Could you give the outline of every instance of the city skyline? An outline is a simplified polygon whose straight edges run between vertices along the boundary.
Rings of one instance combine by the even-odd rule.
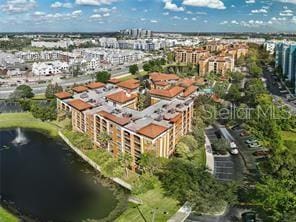
[[[157,31],[186,32],[292,32],[296,30],[296,17],[294,13],[296,9],[296,1],[294,0],[225,0],[70,0],[59,0],[61,1],[47,0],[43,1],[37,0],[0,0],[0,31],[5,32],[95,32],[117,31],[121,29],[137,27],[141,27]]]

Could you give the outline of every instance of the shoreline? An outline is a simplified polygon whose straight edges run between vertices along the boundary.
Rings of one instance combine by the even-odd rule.
[[[118,202],[114,209],[105,217],[99,220],[102,221],[116,220],[128,207],[128,197],[127,193],[129,190],[114,180],[114,178],[105,177],[98,170],[75,151],[63,137],[59,135],[60,132],[58,126],[48,122],[43,122],[35,118],[29,113],[11,113],[7,114],[0,114],[0,131],[5,130],[17,128],[21,128],[31,130],[42,133],[54,139],[57,139],[63,142],[69,147],[69,151],[77,154],[79,158],[81,158],[93,169],[95,173],[99,173],[103,177],[100,179],[106,181],[100,181],[101,185],[111,190]],[[24,215],[21,215],[0,205],[0,220],[4,222],[14,222],[21,221]],[[12,118],[3,120],[2,115],[6,118]],[[27,118],[34,118],[30,120],[24,120]],[[16,119],[11,119],[14,117],[19,117]]]

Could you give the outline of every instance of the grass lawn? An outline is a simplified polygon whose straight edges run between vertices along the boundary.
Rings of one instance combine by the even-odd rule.
[[[131,74],[126,76],[125,76],[121,78],[117,78],[121,81],[125,81],[130,79],[134,79],[137,78],[137,75],[133,75]],[[142,76],[146,76],[148,73],[145,71],[141,71],[140,74]]]
[[[165,197],[161,188],[156,188],[158,189],[150,190],[143,194],[136,196],[143,201],[143,205],[139,205],[139,208],[143,214],[147,221],[152,221],[153,215],[155,211],[155,222],[161,222],[166,221],[176,213],[179,208],[177,201],[169,197]],[[139,222],[144,221],[134,204],[129,204],[128,208],[120,217],[116,219],[116,222],[120,222],[135,221]]]
[[[46,99],[45,94],[43,93],[41,94],[35,94],[35,96],[31,99],[36,100],[42,100]]]
[[[0,114],[0,128],[15,128],[17,127],[34,129],[48,132],[51,136],[58,136],[58,127],[52,123],[50,122],[43,122],[33,117],[31,113],[2,113],[4,114]]]
[[[282,134],[283,140],[290,141],[295,141],[296,143],[296,132],[288,131],[283,131]]]
[[[19,221],[16,217],[8,212],[0,206],[0,221],[3,222],[15,222]]]

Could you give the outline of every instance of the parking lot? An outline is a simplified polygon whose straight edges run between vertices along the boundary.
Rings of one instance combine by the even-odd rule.
[[[242,179],[244,171],[244,165],[240,155],[231,155],[229,154],[224,156],[218,155],[214,155],[214,175],[218,180],[225,181],[238,180]],[[206,128],[206,133],[208,137],[211,142],[216,140],[218,139],[215,133],[218,130],[214,128]]]

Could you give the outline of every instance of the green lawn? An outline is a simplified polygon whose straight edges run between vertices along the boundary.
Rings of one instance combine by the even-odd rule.
[[[36,100],[42,100],[46,99],[45,94],[43,93],[39,94],[35,94],[33,98],[31,99]]]
[[[282,134],[283,140],[290,141],[295,141],[296,143],[296,132],[288,131],[283,131]]]
[[[16,217],[8,212],[0,206],[0,221],[3,222],[15,222],[19,221]]]
[[[152,221],[153,215],[155,211],[155,222],[162,222],[166,221],[176,213],[179,208],[177,201],[169,197],[165,197],[161,188],[156,188],[158,189],[150,190],[143,194],[136,196],[143,201],[143,204],[138,206],[140,210],[144,216],[147,221]],[[128,208],[120,217],[116,219],[116,222],[126,222],[131,221],[129,222],[135,221],[139,222],[144,221],[134,204],[129,204]]]
[[[137,75],[133,75],[131,74],[126,76],[125,76],[121,78],[117,78],[121,81],[125,81],[130,79],[134,79],[137,78]],[[148,73],[145,71],[141,71],[140,74],[142,76],[146,76]]]
[[[51,136],[58,136],[58,127],[54,124],[50,122],[43,122],[33,117],[31,113],[3,113],[5,114],[0,114],[0,128],[16,128],[14,127],[29,128],[48,132]]]

